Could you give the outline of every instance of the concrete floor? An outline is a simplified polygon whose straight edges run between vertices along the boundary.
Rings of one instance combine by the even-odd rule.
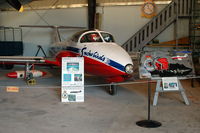
[[[169,92],[159,96],[158,103],[156,107],[151,106],[151,119],[161,122],[162,126],[158,128],[153,128],[151,129],[139,127],[135,124],[137,121],[147,119],[147,84],[144,83],[140,84],[122,85],[118,86],[118,94],[114,96],[110,96],[105,90],[105,87],[89,87],[85,88],[85,103],[74,103],[64,104],[60,102],[60,88],[58,87],[60,84],[60,76],[57,72],[58,70],[47,68],[43,70],[48,71],[47,77],[37,78],[37,86],[27,86],[22,79],[7,79],[4,75],[9,70],[1,70],[0,79],[0,133],[200,133],[200,86],[198,82],[195,82],[195,88],[190,87],[190,80],[186,80],[182,81],[183,86],[186,90],[186,93],[190,101],[190,106],[184,105],[181,95],[175,92]],[[10,85],[19,86],[21,90],[17,93],[7,93],[5,87]],[[95,84],[100,83],[99,79],[95,77],[86,77],[85,84]],[[152,84],[152,97],[155,88],[155,84]]]

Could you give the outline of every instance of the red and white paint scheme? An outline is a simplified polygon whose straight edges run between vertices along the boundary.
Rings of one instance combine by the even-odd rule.
[[[96,30],[84,30],[74,34],[70,40],[66,42],[55,42],[50,48],[50,54],[56,58],[53,60],[49,60],[44,58],[38,59],[33,58],[31,59],[10,59],[9,63],[14,64],[18,62],[23,62],[25,63],[30,62],[36,65],[38,63],[44,63],[47,65],[55,65],[61,67],[62,57],[84,57],[84,68],[86,73],[104,78],[108,83],[113,83],[122,82],[131,77],[133,72],[133,63],[131,58],[127,52],[119,45],[115,42],[113,36],[108,32]],[[56,36],[56,41],[60,39],[58,28],[60,27],[45,26],[45,28],[54,28]],[[8,59],[2,59],[1,62],[3,63],[8,62]],[[19,77],[16,71],[13,75],[16,75],[16,77]],[[111,85],[111,91],[114,90],[113,85]],[[33,27],[37,27],[41,28],[43,26],[30,26]],[[22,26],[25,27],[31,27],[29,26]],[[42,75],[44,74],[39,74]]]
[[[94,30],[85,30],[77,33],[73,35],[71,39],[68,42],[56,44],[50,47],[50,53],[54,54],[57,61],[53,61],[45,60],[46,63],[48,63],[60,66],[61,64],[61,58],[64,57],[84,57],[84,63],[85,71],[86,73],[102,77],[103,78],[109,83],[117,82],[121,82],[131,77],[131,75],[133,72],[133,63],[131,58],[127,52],[119,45],[115,43],[113,36],[109,33],[104,31]]]
[[[185,56],[176,56],[170,57],[174,60],[183,60],[183,59],[188,57],[188,54],[183,55]]]
[[[25,72],[26,71],[14,71],[16,72],[11,72],[7,74],[7,77],[14,78],[24,78]],[[38,70],[30,70],[31,74],[32,72],[33,77],[42,77],[46,75],[46,72]]]

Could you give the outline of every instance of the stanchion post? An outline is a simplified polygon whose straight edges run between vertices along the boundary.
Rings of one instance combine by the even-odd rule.
[[[150,111],[150,106],[151,102],[150,104],[151,98],[151,84],[149,79],[148,81],[148,120],[150,120],[150,113],[151,109]]]
[[[150,128],[156,128],[161,126],[162,124],[161,123],[157,121],[151,120],[150,115],[150,111],[151,113],[150,108],[151,94],[151,84],[150,86],[151,82],[149,79],[147,85],[148,83],[148,119],[147,120],[143,120],[136,122],[137,125],[141,127]]]

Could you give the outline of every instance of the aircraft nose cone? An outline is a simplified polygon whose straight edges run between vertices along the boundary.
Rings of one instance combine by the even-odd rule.
[[[17,73],[15,72],[11,72],[7,74],[7,77],[13,78],[17,78]]]
[[[104,55],[109,58],[123,65],[124,66],[126,66],[128,64],[133,64],[132,60],[130,56],[121,46],[116,43],[112,43],[108,44],[102,44],[99,46],[99,50],[103,51],[102,54],[103,55]]]

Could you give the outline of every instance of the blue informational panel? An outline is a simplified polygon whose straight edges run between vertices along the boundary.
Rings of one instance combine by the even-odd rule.
[[[62,60],[62,80],[61,101],[64,102],[84,102],[84,61],[83,57],[63,57]]]

